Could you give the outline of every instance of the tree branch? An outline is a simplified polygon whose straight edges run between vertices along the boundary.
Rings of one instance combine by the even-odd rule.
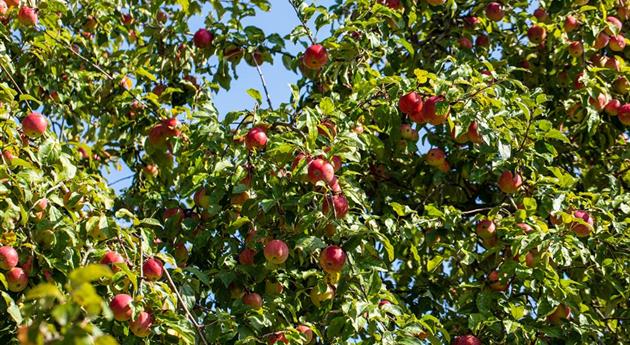
[[[208,345],[202,330],[204,326],[198,324],[193,316],[188,309],[172,279],[167,269],[163,270],[171,287],[175,293],[178,300],[180,304],[181,304],[189,319],[193,324],[196,329],[203,344]]]

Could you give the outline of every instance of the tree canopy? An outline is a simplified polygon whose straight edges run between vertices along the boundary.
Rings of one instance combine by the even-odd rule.
[[[327,7],[314,1],[288,0],[300,24],[285,36],[243,23],[284,0],[154,0],[148,1],[0,0],[0,316],[0,338],[11,344],[440,344],[625,344],[630,336],[630,152],[629,147],[630,105],[626,39],[630,7],[624,0],[543,0],[539,1],[433,0],[339,0]],[[230,95],[243,110],[219,114],[212,99],[219,90],[229,91],[241,63],[261,79],[244,94]],[[286,103],[273,102],[261,65],[299,74]],[[126,165],[132,172],[130,187],[115,193],[103,174]],[[189,26],[193,17],[202,16],[205,28],[193,31]]]

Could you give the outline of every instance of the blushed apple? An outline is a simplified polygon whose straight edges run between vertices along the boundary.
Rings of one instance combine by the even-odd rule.
[[[322,268],[325,272],[329,273],[333,273],[340,272],[343,268],[345,264],[346,260],[346,255],[345,251],[341,248],[335,245],[331,245],[323,249],[320,255],[319,261]]]
[[[570,15],[566,17],[564,24],[564,30],[567,34],[577,29],[580,25],[579,21],[573,16]]]
[[[164,270],[163,265],[161,261],[155,258],[148,258],[143,265],[143,271],[144,277],[148,280],[155,281],[161,279]]]
[[[497,22],[502,20],[505,14],[503,9],[503,5],[497,2],[490,2],[486,7],[485,12],[487,17],[491,20]]]
[[[476,227],[476,233],[483,239],[490,239],[496,237],[496,226],[493,221],[489,220],[486,219],[479,222]]]
[[[213,34],[209,31],[203,28],[201,28],[197,31],[196,31],[193,37],[193,44],[198,48],[204,49],[210,47],[212,43],[214,38]]]
[[[320,157],[311,161],[308,165],[308,178],[311,183],[315,184],[319,181],[323,181],[328,184],[332,181],[335,176],[334,173],[334,167],[330,163]]]
[[[585,237],[589,236],[593,229],[594,220],[588,212],[582,210],[578,210],[573,213],[573,217],[582,220],[584,223],[576,221],[571,223],[570,227],[573,232],[579,237]]]
[[[268,141],[268,136],[267,138],[265,127],[258,126],[249,130],[247,134],[245,139],[246,147],[250,150],[254,148],[264,148]]]
[[[21,123],[24,134],[30,138],[35,138],[39,137],[45,133],[48,127],[48,123],[45,117],[41,113],[35,112],[31,112],[23,119]]]
[[[547,34],[546,29],[543,27],[538,25],[534,25],[528,29],[527,34],[529,41],[534,44],[537,45],[545,41]]]
[[[326,49],[322,45],[318,44],[313,44],[307,48],[302,57],[302,61],[307,68],[314,70],[318,70],[325,65],[328,61],[328,55]]]
[[[255,259],[256,251],[250,248],[244,248],[239,254],[239,263],[242,265],[252,265],[255,263]]]
[[[118,294],[114,296],[110,302],[109,306],[112,311],[115,320],[120,321],[126,321],[130,319],[132,315],[131,304],[133,299],[130,295],[126,294]]]
[[[138,337],[148,337],[151,333],[151,328],[153,325],[154,318],[151,314],[145,311],[142,311],[129,323],[129,327],[132,333]]]
[[[513,173],[510,171],[504,171],[501,175],[498,182],[499,187],[501,191],[507,194],[511,194],[516,193],[523,183],[522,178],[519,173]]]
[[[38,19],[37,10],[33,8],[26,6],[22,6],[24,7],[21,7],[18,13],[17,18],[19,23],[26,26],[33,26],[37,25],[38,21]]]
[[[347,214],[349,210],[349,204],[347,198],[342,194],[336,194],[331,196],[327,196],[323,199],[322,210],[325,215],[329,215],[333,210],[335,219],[340,219],[344,218]]]
[[[258,293],[252,292],[243,295],[242,300],[243,304],[255,309],[261,309],[263,305],[263,301],[261,296]]]
[[[17,251],[13,247],[9,246],[0,247],[0,269],[5,270],[9,270],[17,266],[19,261],[19,257]]]
[[[109,266],[115,273],[121,269],[115,264],[123,263],[125,262],[124,258],[118,253],[114,251],[107,251],[103,256],[100,261],[100,265],[101,264]]]
[[[287,245],[284,241],[275,239],[270,241],[265,245],[264,250],[264,255],[267,261],[273,264],[279,265],[284,263],[288,259],[289,253],[289,249]]]
[[[28,275],[22,268],[16,267],[12,267],[5,275],[7,285],[9,290],[13,292],[20,292],[24,290],[28,284]]]

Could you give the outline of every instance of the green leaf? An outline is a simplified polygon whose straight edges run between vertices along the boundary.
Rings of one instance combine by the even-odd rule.
[[[26,299],[29,300],[44,298],[54,298],[60,301],[65,300],[63,295],[56,285],[48,283],[42,283],[29,290],[26,294]]]
[[[108,266],[99,264],[88,264],[88,265],[77,269],[73,271],[70,275],[70,279],[73,285],[77,286],[83,283],[95,281],[104,278],[111,278],[113,274],[111,270]]]
[[[248,95],[254,99],[258,104],[262,104],[262,96],[260,92],[258,90],[250,88],[246,91]]]

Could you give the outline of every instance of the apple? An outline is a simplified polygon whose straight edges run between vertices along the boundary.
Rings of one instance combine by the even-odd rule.
[[[344,267],[347,256],[343,249],[335,245],[331,245],[322,250],[320,255],[319,262],[323,270],[328,273],[333,273],[340,272]]]
[[[582,43],[578,41],[574,41],[569,44],[568,49],[569,55],[570,55],[576,58],[581,57],[584,51]]]
[[[156,15],[156,20],[161,23],[165,23],[168,19],[168,16],[166,12],[159,10]]]
[[[446,99],[442,96],[431,96],[425,101],[422,113],[422,117],[428,122],[433,125],[439,125],[445,122],[449,115],[450,109],[449,104],[444,105]],[[438,106],[441,106],[441,111],[438,115]]]
[[[626,77],[622,76],[620,76],[614,81],[613,86],[616,92],[623,94],[626,94],[630,88],[630,82]]]
[[[209,208],[210,204],[210,196],[206,194],[206,189],[202,187],[197,190],[194,194],[193,199],[194,203],[199,207],[206,209]]]
[[[313,330],[309,327],[305,325],[300,325],[296,327],[296,330],[304,337],[305,343],[305,344],[309,344],[313,341],[314,335]]]
[[[624,21],[630,19],[630,9],[627,4],[625,4],[618,6],[617,9],[618,16]]]
[[[424,103],[421,97],[414,91],[406,94],[400,97],[398,102],[399,108],[402,112],[410,116],[413,114],[417,114],[421,112],[423,108]]]
[[[498,292],[505,291],[507,290],[509,286],[509,282],[505,281],[507,280],[506,276],[508,276],[504,273],[501,278],[500,275],[498,271],[494,270],[488,275],[489,287],[493,290]]]
[[[248,191],[243,191],[245,192],[238,193],[231,196],[231,204],[237,206],[242,206],[246,201],[250,199],[250,195]]]
[[[152,315],[145,311],[143,311],[138,314],[136,318],[129,323],[129,327],[132,333],[138,337],[148,337],[151,333],[151,328],[153,324],[154,319]]]
[[[184,267],[189,257],[189,252],[185,245],[185,243],[181,242],[179,242],[175,245],[174,250],[174,255],[173,255],[179,267]]]
[[[332,181],[328,184],[328,186],[333,193],[334,194],[341,194],[342,192],[342,190],[338,181],[337,177],[334,177]]]
[[[313,44],[307,48],[302,57],[302,61],[305,66],[306,67],[312,70],[318,70],[325,65],[328,61],[328,55],[325,48],[319,44]]]
[[[606,105],[604,109],[606,113],[610,116],[616,116],[618,113],[620,106],[621,108],[621,103],[620,101],[616,99],[611,99]]]
[[[261,309],[263,305],[263,301],[261,296],[257,293],[251,292],[252,293],[247,293],[243,295],[242,300],[243,304],[250,306],[252,308],[257,309]]]
[[[154,281],[159,280],[162,276],[164,268],[162,263],[160,260],[153,258],[149,258],[144,262],[143,267],[143,272],[144,276],[147,280]]]
[[[332,205],[332,210],[336,219],[340,219],[344,218],[347,214],[349,210],[349,206],[348,201],[343,194],[335,194],[337,195],[327,196],[323,199],[322,212],[327,216],[331,211],[331,203]]]
[[[48,200],[47,198],[43,198],[38,200],[37,200],[33,206],[33,209],[36,211],[45,211],[48,205]]]
[[[312,289],[309,295],[312,302],[315,306],[319,307],[321,303],[328,300],[332,300],[335,296],[335,292],[334,288],[329,285],[327,285],[326,291],[322,292],[319,292],[318,288],[316,287]]]
[[[16,267],[12,267],[5,275],[6,280],[8,287],[8,289],[13,292],[19,292],[25,289],[28,283],[28,275],[22,268]]]
[[[239,257],[239,263],[242,265],[252,265],[255,263],[255,259],[256,251],[250,248],[244,248],[240,253],[238,259]]]
[[[134,19],[132,15],[130,14],[123,14],[121,17],[121,22],[126,26],[130,26],[134,23]]]
[[[630,104],[624,104],[619,108],[618,113],[618,117],[621,123],[626,126],[630,126]]]
[[[265,292],[270,295],[278,295],[282,293],[284,289],[284,287],[281,283],[277,282],[273,282],[269,280],[268,279],[265,283]]]
[[[268,345],[281,344],[279,343],[289,344],[289,342],[283,332],[275,332],[270,334],[267,338],[267,343]]]
[[[7,4],[4,0],[0,0],[0,20],[5,19],[3,16],[8,12],[8,8],[9,8]],[[4,25],[6,25],[5,23]]]
[[[593,229],[594,220],[588,212],[582,210],[578,210],[573,213],[573,217],[583,220],[585,224],[576,221],[576,222],[571,223],[570,227],[573,232],[579,237],[585,237],[589,236]]]
[[[453,341],[453,345],[482,345],[481,341],[476,337],[473,335],[465,335],[463,336],[459,336],[455,337]]]
[[[37,25],[38,19],[37,10],[33,8],[26,6],[22,6],[24,7],[21,7],[18,13],[17,18],[19,23],[26,26],[33,26]]]
[[[19,257],[17,251],[13,247],[9,246],[0,247],[0,269],[5,270],[9,270],[13,268],[17,265],[19,261]]]
[[[602,111],[605,107],[608,102],[608,98],[606,94],[600,93],[596,99],[592,97],[589,97],[589,104],[594,107],[597,111]]]
[[[39,137],[45,133],[48,127],[48,123],[45,117],[41,114],[37,112],[31,112],[23,119],[21,123],[24,134],[30,138],[35,138]]]
[[[610,57],[606,59],[605,66],[607,68],[612,69],[618,72],[621,71],[621,64],[617,58],[613,57]]]
[[[496,227],[493,221],[489,220],[486,219],[479,222],[476,227],[476,232],[482,239],[487,240],[491,239],[495,237],[496,237]]]
[[[468,17],[464,17],[463,22],[464,20],[464,27],[467,29],[473,29],[481,23],[481,21],[478,17],[474,16],[466,16]]]
[[[438,148],[432,148],[427,152],[425,160],[426,160],[427,164],[428,164],[434,167],[438,167],[443,164],[443,163],[446,159],[446,155],[444,151],[442,149]]]
[[[478,131],[478,123],[474,121],[472,122],[471,122],[468,128],[467,135],[468,139],[472,142],[478,144],[483,142],[483,140],[481,136]]]
[[[504,171],[501,175],[498,181],[498,184],[501,191],[507,194],[511,194],[517,192],[523,183],[522,178],[519,173],[513,173],[510,171]]]
[[[308,165],[308,178],[311,183],[315,184],[319,181],[323,181],[328,184],[331,183],[334,178],[334,167],[330,163],[320,157],[311,161]]]
[[[148,135],[148,141],[150,145],[159,148],[163,148],[166,144],[167,139],[171,137],[178,137],[181,133],[179,130],[170,128],[161,123],[157,124],[150,129]]]
[[[230,293],[230,297],[233,299],[239,299],[243,297],[244,293],[241,287],[234,283],[230,283],[228,287]]]
[[[244,55],[244,49],[234,44],[228,43],[226,47],[224,48],[223,53],[223,58],[228,61],[233,62],[239,61]]]
[[[417,140],[418,135],[417,131],[414,130],[410,124],[405,124],[400,125],[400,134],[403,139],[408,140],[412,140],[416,139]]]
[[[15,7],[19,6],[20,2],[20,0],[5,0],[5,2],[8,6],[9,8],[14,7]]]
[[[610,36],[609,48],[613,51],[620,52],[624,50],[626,45],[625,38],[623,35],[619,34],[618,35],[614,35]]]
[[[569,33],[577,29],[580,25],[580,24],[577,19],[573,16],[570,15],[566,17],[564,24],[564,31],[567,33]]]
[[[273,264],[278,265],[284,263],[288,259],[289,253],[289,249],[287,245],[284,241],[275,239],[270,241],[265,245],[264,250],[264,255],[267,261]]]
[[[246,136],[245,141],[246,147],[250,150],[254,148],[264,148],[268,141],[268,136],[267,138],[265,127],[258,126],[249,130]]]
[[[214,38],[213,34],[209,31],[203,28],[200,28],[200,29],[196,31],[193,37],[193,44],[198,48],[204,49],[210,47],[212,43]]]
[[[548,17],[548,15],[545,9],[541,7],[540,7],[536,9],[533,14],[537,18],[538,22],[543,22],[547,21]]]
[[[106,265],[110,267],[114,272],[116,272],[120,270],[115,264],[121,263],[125,262],[124,258],[118,253],[114,251],[107,251],[103,256],[100,261],[100,264]]]
[[[458,39],[458,43],[461,49],[472,49],[473,47],[472,41],[468,38],[466,37],[462,37]]]
[[[490,43],[488,36],[483,34],[479,34],[476,39],[476,46],[481,47],[487,47],[491,44]]]
[[[547,34],[546,29],[541,26],[537,25],[534,25],[528,29],[527,34],[528,38],[530,42],[536,45],[538,45],[544,41],[545,41]]]
[[[184,210],[178,207],[174,207],[176,208],[169,208],[164,211],[163,216],[163,220],[166,222],[173,218],[173,224],[179,224],[183,221],[184,215]]]
[[[606,19],[608,26],[605,30],[605,32],[609,35],[614,35],[620,32],[621,32],[623,25],[621,21],[617,18],[613,16],[608,16]]]
[[[442,5],[447,2],[445,1],[447,0],[426,0],[427,3],[432,6],[437,6]]]
[[[531,251],[526,252],[525,261],[527,267],[532,268],[535,266],[538,259],[535,253]]]
[[[502,4],[501,4],[497,2],[490,2],[486,7],[485,12],[487,17],[491,20],[497,22],[502,20],[505,14],[503,8]]]
[[[534,229],[529,225],[525,223],[518,223],[517,226],[518,227],[526,234],[528,234],[534,231]]]
[[[558,325],[560,324],[562,320],[568,320],[571,316],[571,309],[570,307],[563,304],[559,304],[553,312],[547,316],[547,321],[553,324]]]
[[[126,294],[116,294],[110,302],[109,306],[112,311],[115,320],[120,321],[126,321],[130,319],[132,315],[132,311],[130,305],[133,299],[130,295]]]

